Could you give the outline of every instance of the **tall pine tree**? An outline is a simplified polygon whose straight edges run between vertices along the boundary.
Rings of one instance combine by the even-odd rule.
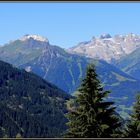
[[[136,95],[136,102],[134,104],[133,109],[133,113],[131,114],[131,118],[129,122],[128,120],[125,136],[123,137],[134,138],[140,138],[140,93],[139,93],[137,94]]]
[[[93,64],[89,64],[87,67],[86,75],[84,79],[82,81],[81,85],[78,90],[79,94],[77,96],[74,100],[74,105],[75,105],[66,115],[67,119],[69,120],[67,124],[68,126],[69,127],[64,135],[64,137],[75,138],[95,138],[108,137],[112,137],[114,134],[116,129],[121,125],[119,121],[119,119],[115,112],[115,107],[111,106],[115,103],[109,102],[104,100],[104,96],[105,98],[109,92],[110,91],[104,91],[102,86],[101,85],[97,75],[95,71],[95,68]]]

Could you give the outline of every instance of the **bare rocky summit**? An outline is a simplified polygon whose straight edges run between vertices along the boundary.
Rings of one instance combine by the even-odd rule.
[[[140,36],[132,33],[130,33],[126,35],[114,35],[113,37],[109,34],[104,34],[99,36],[101,37],[92,37],[92,39],[90,41],[82,42],[75,46],[66,50],[71,53],[76,53],[89,57],[98,59],[102,59],[108,62],[112,62],[113,60],[117,60],[121,58],[121,57],[131,53],[132,52],[138,48],[140,48]]]

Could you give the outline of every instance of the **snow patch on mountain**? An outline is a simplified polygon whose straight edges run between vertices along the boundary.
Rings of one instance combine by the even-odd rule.
[[[94,37],[94,35],[91,40],[84,43],[85,42],[80,43],[77,45],[71,48],[67,49],[68,52],[73,53],[81,54],[92,58],[96,58],[100,59],[105,60],[108,62],[112,62],[112,60],[117,60],[121,58],[121,57],[131,53],[132,52],[138,48],[140,48],[140,36],[137,35],[133,33],[128,33],[130,34],[122,35],[116,35],[112,36],[109,34],[103,34],[98,37]]]
[[[25,35],[21,38],[18,40],[25,41],[31,38],[38,41],[44,42],[48,42],[48,39],[44,37],[38,35],[32,34],[31,35],[27,34],[28,35]]]
[[[27,66],[25,69],[25,71],[29,72],[33,71],[32,70],[31,66]]]

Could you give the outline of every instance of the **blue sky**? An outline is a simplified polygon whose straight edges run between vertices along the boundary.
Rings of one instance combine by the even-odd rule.
[[[126,34],[131,32],[140,35],[140,3],[131,3],[125,2],[127,3],[117,2],[104,2],[106,3],[101,2],[97,3],[98,2],[72,2],[61,2],[55,3],[57,2],[27,3],[14,3],[16,2],[10,3],[4,3],[0,2],[0,45],[4,44],[11,40],[19,38],[26,34],[38,34],[48,38],[51,44],[59,45],[64,48],[71,47],[82,41],[86,41],[90,40],[94,36],[98,36],[104,33],[108,33],[112,35],[117,34]]]

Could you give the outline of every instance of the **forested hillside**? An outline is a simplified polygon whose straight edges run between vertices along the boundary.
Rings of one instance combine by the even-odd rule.
[[[11,65],[0,61],[0,101],[1,99],[0,108],[0,137],[53,137],[57,137],[66,129],[65,122],[67,121],[63,114],[67,112],[64,102],[72,96],[66,94],[64,94],[66,93],[55,86],[49,83],[37,76],[31,73],[29,73],[23,70],[19,70]]]

